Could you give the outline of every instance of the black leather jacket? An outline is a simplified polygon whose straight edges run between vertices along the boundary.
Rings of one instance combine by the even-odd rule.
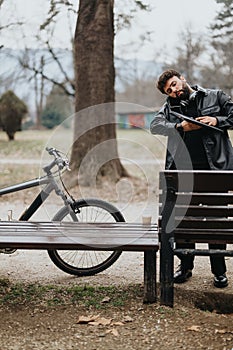
[[[195,99],[197,114],[197,116],[212,116],[217,118],[217,127],[225,131],[222,133],[205,128],[202,133],[202,141],[209,165],[211,170],[233,170],[233,152],[231,143],[228,134],[227,129],[233,129],[233,103],[230,97],[220,90],[204,89],[198,86],[191,87],[196,90]],[[179,119],[169,114],[169,110],[173,110],[180,113],[184,114],[180,105],[172,105],[172,100],[168,97],[166,102],[157,114],[151,123],[150,129],[152,134],[156,134],[168,136],[166,163],[165,168],[170,169],[174,160],[177,156],[177,152],[180,152],[180,143],[182,143],[182,137],[177,137],[177,131],[175,127],[176,124],[181,122]]]

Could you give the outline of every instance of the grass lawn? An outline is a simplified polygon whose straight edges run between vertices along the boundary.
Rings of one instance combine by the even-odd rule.
[[[56,130],[40,131],[34,130],[18,132],[14,141],[9,142],[5,133],[0,131],[0,158],[2,162],[0,160],[0,185],[1,187],[38,176],[41,168],[40,161],[41,159],[41,164],[48,162],[50,158],[44,151],[47,146],[55,147],[67,153],[71,150],[73,137],[72,130],[62,129],[54,129]],[[128,171],[138,176],[143,176],[144,164],[138,165],[137,161],[142,161],[153,162],[157,159],[163,159],[165,150],[164,139],[152,136],[149,131],[141,130],[118,130],[117,134],[119,155]],[[22,160],[31,160],[31,163],[35,160],[35,164],[19,164]],[[12,158],[16,160],[17,164],[13,164]],[[9,159],[9,164],[6,160]]]
[[[0,157],[19,158],[19,157],[27,159],[30,158],[34,159],[36,158],[40,159],[42,153],[46,146],[52,146],[62,150],[69,151],[72,144],[72,131],[67,129],[59,130],[48,131],[40,131],[34,130],[18,132],[16,135],[15,140],[10,142],[8,141],[5,133],[1,131],[0,134]],[[117,134],[119,153],[121,157],[126,156],[125,152],[129,155],[136,159],[145,157],[150,158],[155,154],[159,157],[164,150],[164,138],[151,135],[149,131],[143,130],[133,130],[118,130]]]
[[[24,131],[16,133],[15,140],[9,142],[5,132],[0,131],[0,158],[2,162],[0,160],[0,187],[37,177],[40,173],[42,163],[45,164],[51,159],[44,150],[48,146],[55,147],[69,154],[72,147],[73,134],[72,130],[57,128],[54,130],[42,130],[44,131],[32,130]],[[141,177],[149,178],[154,176],[155,171],[162,170],[164,162],[166,149],[166,138],[152,135],[148,130],[139,130],[137,129],[125,130],[119,129],[117,133],[119,155],[129,173]],[[35,164],[23,164],[23,160],[27,159],[32,161],[36,160]],[[16,159],[18,163],[10,162],[11,159]],[[233,141],[233,133],[231,130],[229,133]],[[7,161],[9,159],[9,164]]]

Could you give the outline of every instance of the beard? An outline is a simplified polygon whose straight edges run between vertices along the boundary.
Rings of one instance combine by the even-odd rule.
[[[180,104],[181,101],[187,101],[184,103],[187,103],[189,99],[191,93],[189,88],[186,82],[182,82],[182,86],[180,90],[180,94],[175,97],[169,97],[169,98],[171,105],[175,105]]]
[[[177,99],[180,101],[182,100],[184,101],[189,100],[190,95],[190,91],[189,88],[185,82],[183,82],[182,87],[182,92],[178,97],[177,95]]]

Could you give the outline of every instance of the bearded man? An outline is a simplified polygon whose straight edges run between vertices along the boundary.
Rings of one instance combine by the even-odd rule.
[[[190,86],[182,74],[173,69],[163,71],[157,82],[157,88],[164,94],[168,96],[165,103],[156,115],[151,124],[151,133],[168,136],[167,151],[165,167],[168,170],[176,169],[181,170],[190,169],[190,163],[193,170],[233,170],[233,152],[231,142],[229,138],[227,130],[233,127],[233,103],[230,97],[221,90],[213,89],[205,89],[199,86]],[[226,266],[224,257],[210,256],[211,270],[214,275],[214,287],[223,288],[228,285],[228,280],[226,274]],[[192,275],[192,270],[194,266],[194,256],[179,255],[181,263],[174,275],[174,283],[182,283],[188,280]],[[189,117],[204,124],[202,126],[178,117],[176,113]],[[218,245],[209,245],[209,249],[227,249],[224,244]],[[176,248],[195,248],[194,244],[180,245]],[[188,152],[184,153],[184,144]],[[207,129],[206,125],[212,127]],[[220,129],[220,131],[213,128],[214,127]]]

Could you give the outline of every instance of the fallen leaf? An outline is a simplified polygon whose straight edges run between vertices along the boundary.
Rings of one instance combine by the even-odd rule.
[[[110,302],[111,298],[110,297],[106,297],[102,299],[101,303],[106,303]]]
[[[112,330],[112,334],[115,336],[119,336],[119,333],[116,328],[113,328]]]
[[[224,329],[222,329],[220,330],[216,329],[215,332],[215,334],[219,333],[220,334],[224,334],[228,332]]]
[[[79,316],[77,323],[80,324],[89,324],[87,323],[93,322],[100,317],[98,316],[100,315],[95,315],[97,316]]]
[[[112,325],[118,326],[122,326],[125,324],[122,322],[113,322]]]
[[[125,321],[123,322],[133,322],[133,318],[132,318],[129,316],[125,316],[123,320]]]
[[[200,326],[194,325],[190,326],[192,327],[187,328],[188,331],[191,331],[200,332]]]
[[[107,319],[103,317],[99,317],[93,321],[90,321],[89,324],[92,325],[104,325],[104,326],[112,324],[111,323],[112,319]]]
[[[98,326],[99,325],[98,321],[92,321],[87,323],[89,324],[87,325]]]
[[[216,329],[215,331],[216,335],[218,332],[220,334],[233,333],[233,331],[231,331],[224,329],[219,329],[221,330]]]
[[[113,329],[108,330],[107,329],[106,334],[110,334],[110,333],[114,335],[115,336],[119,336],[119,331],[118,333],[117,329],[113,328]]]

